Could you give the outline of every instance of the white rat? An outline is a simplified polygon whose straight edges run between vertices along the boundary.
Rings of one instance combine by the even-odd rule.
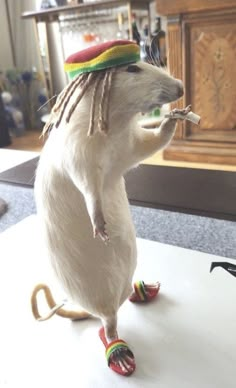
[[[70,104],[64,109],[65,113],[58,122],[58,128],[53,128],[42,152],[36,176],[35,191],[38,215],[41,221],[43,235],[48,254],[56,274],[69,296],[89,313],[100,318],[103,324],[105,339],[108,344],[118,338],[117,329],[117,313],[121,305],[132,293],[132,280],[136,265],[137,255],[135,231],[130,212],[123,175],[141,161],[168,145],[174,135],[177,119],[173,117],[164,119],[158,130],[145,130],[138,124],[139,112],[148,112],[159,106],[176,100],[183,95],[183,86],[181,81],[172,77],[164,70],[142,62],[121,66],[114,70],[108,102],[109,117],[104,131],[94,130],[93,136],[88,136],[92,100],[94,100],[94,89],[89,85],[81,100],[77,105],[69,121],[65,119],[66,115],[73,105],[83,85],[79,84],[77,92],[70,96]],[[130,374],[135,368],[133,353],[123,350],[113,351],[112,362],[120,367],[125,374]],[[101,102],[104,96],[104,86],[97,85],[96,101]],[[95,103],[94,114],[94,127],[99,120],[99,107]],[[54,110],[53,116],[56,120],[61,113]]]

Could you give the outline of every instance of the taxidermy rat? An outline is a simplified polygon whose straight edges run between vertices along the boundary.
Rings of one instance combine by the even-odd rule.
[[[117,313],[119,308],[132,293],[132,279],[136,267],[137,253],[135,232],[125,188],[124,174],[143,160],[167,146],[170,142],[175,132],[177,120],[174,116],[164,119],[157,130],[145,130],[139,124],[140,112],[146,113],[163,104],[172,102],[183,96],[183,85],[181,81],[172,77],[163,69],[141,62],[120,66],[112,70],[98,71],[94,80],[90,73],[84,77],[72,94],[72,86],[59,97],[50,119],[49,125],[50,133],[41,155],[36,177],[35,189],[38,217],[41,223],[42,233],[49,258],[57,277],[72,300],[84,308],[87,313],[82,313],[81,318],[91,314],[101,319],[104,330],[105,339],[108,344],[118,339],[117,326]],[[134,369],[134,359],[129,352],[117,350],[112,355],[113,362],[129,375]],[[105,78],[109,85],[106,89]],[[67,97],[67,106],[63,105]],[[108,106],[108,113],[103,112]]]

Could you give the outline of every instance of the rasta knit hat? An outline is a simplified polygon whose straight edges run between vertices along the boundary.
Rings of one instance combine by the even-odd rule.
[[[64,118],[65,124],[69,123],[70,119],[78,105],[88,89],[92,88],[91,100],[90,112],[90,118],[88,132],[89,137],[95,132],[95,114],[96,112],[95,105],[99,104],[98,114],[99,113],[97,126],[100,132],[107,134],[109,129],[108,123],[109,121],[109,96],[116,67],[119,66],[134,63],[140,60],[140,49],[138,45],[132,41],[128,40],[115,40],[102,43],[83,50],[72,55],[67,59],[64,65],[64,69],[68,74],[71,81],[62,91],[58,97],[52,111],[50,118],[45,126],[43,130],[43,135],[51,131],[53,127],[58,128]],[[100,83],[101,85],[101,95],[98,102],[96,98]],[[75,98],[70,98],[75,95]]]
[[[88,48],[71,55],[66,61],[64,67],[65,70],[68,74],[71,79],[80,74],[85,73],[92,72],[118,66],[136,62],[140,60],[140,50],[139,46],[135,43],[131,41],[127,40],[115,40],[102,43]]]

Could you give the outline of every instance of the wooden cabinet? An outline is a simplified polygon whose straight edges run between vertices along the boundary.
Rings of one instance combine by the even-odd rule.
[[[179,124],[174,140],[164,154],[165,159],[228,164],[236,164],[236,0],[220,1],[183,0],[174,2],[170,0],[157,0],[157,9],[160,14],[167,15],[168,23],[169,66],[171,73],[184,80],[185,94],[183,99],[172,105],[182,107],[192,103],[192,109],[201,116],[201,125],[197,126],[188,122]]]

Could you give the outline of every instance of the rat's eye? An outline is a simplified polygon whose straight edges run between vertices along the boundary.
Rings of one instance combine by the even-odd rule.
[[[142,69],[136,65],[129,65],[126,70],[128,72],[137,73],[141,71],[142,71]]]

